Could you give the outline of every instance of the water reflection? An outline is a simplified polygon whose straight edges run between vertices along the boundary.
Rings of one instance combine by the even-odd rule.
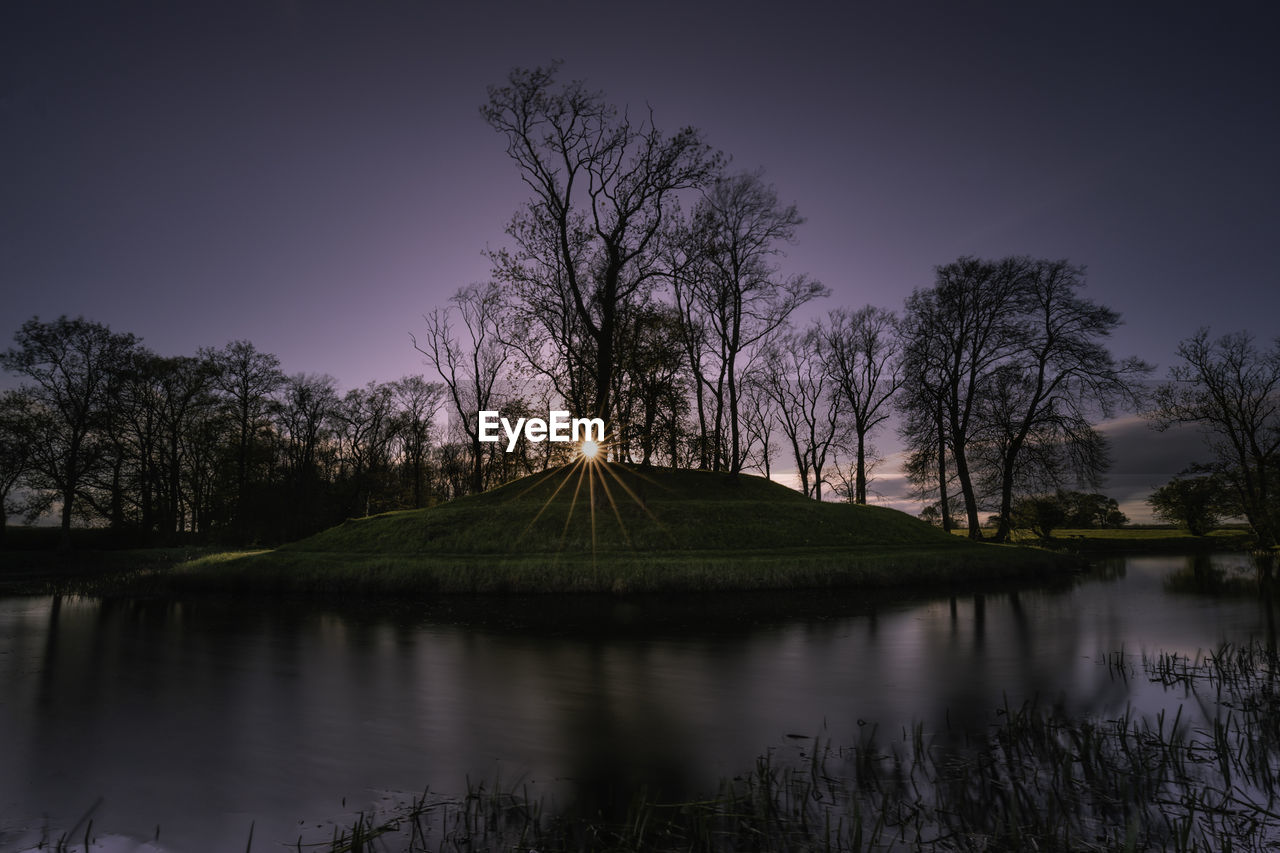
[[[1276,643],[1273,576],[1239,555],[1113,559],[1079,582],[918,594],[836,593],[685,598],[464,601],[372,611],[226,601],[98,601],[60,597],[0,599],[0,750],[12,771],[0,776],[0,849],[49,815],[50,825],[68,827],[101,795],[96,824],[148,838],[159,822],[166,844],[185,850],[240,849],[253,820],[256,838],[287,842],[317,830],[316,819],[339,817],[392,791],[461,793],[466,779],[522,785],[587,814],[622,810],[639,787],[670,801],[705,793],[723,778],[748,770],[765,749],[817,735],[838,745],[855,743],[867,722],[891,733],[918,720],[937,738],[985,730],[997,708],[1035,697],[1077,713],[1116,714],[1128,705],[1155,710],[1173,700],[1154,685],[1120,679],[1105,663],[1108,652],[1194,652],[1259,636]]]

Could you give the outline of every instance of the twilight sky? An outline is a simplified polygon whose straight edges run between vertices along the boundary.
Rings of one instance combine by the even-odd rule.
[[[164,355],[245,338],[280,357],[285,372],[332,373],[342,388],[424,371],[407,334],[460,286],[489,277],[484,248],[503,245],[505,223],[527,195],[499,137],[478,116],[489,84],[501,84],[509,68],[563,59],[562,77],[582,78],[620,105],[652,109],[660,129],[696,125],[742,169],[758,168],[807,219],[783,264],[787,272],[808,272],[833,290],[818,310],[869,303],[897,309],[913,288],[930,285],[933,267],[963,255],[1064,257],[1089,267],[1089,294],[1126,318],[1113,350],[1169,367],[1177,341],[1207,324],[1217,333],[1247,328],[1266,341],[1280,332],[1275,246],[1280,233],[1280,31],[1263,3],[691,3],[473,2],[464,9],[423,2],[50,2],[5,2],[0,12],[0,341],[31,316],[82,315],[137,334]],[[1152,436],[1141,425],[1115,431],[1118,444],[1144,445]],[[1153,462],[1137,473],[1159,483],[1173,472]]]

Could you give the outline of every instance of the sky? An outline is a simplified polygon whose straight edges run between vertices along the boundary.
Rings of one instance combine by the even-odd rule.
[[[832,290],[810,313],[869,304],[898,309],[913,289],[931,286],[934,268],[964,255],[1064,258],[1088,268],[1088,296],[1122,313],[1112,352],[1153,362],[1164,377],[1179,341],[1206,325],[1216,334],[1245,328],[1267,342],[1280,332],[1276,250],[1280,229],[1280,29],[1264,4],[1025,2],[782,3],[378,2],[33,2],[0,3],[0,342],[29,317],[83,316],[138,335],[155,351],[170,356],[243,338],[278,356],[286,373],[330,373],[343,389],[428,371],[409,342],[426,314],[463,286],[490,278],[485,249],[506,246],[505,225],[528,195],[500,136],[479,117],[487,86],[501,84],[510,70],[563,60],[561,77],[581,80],[632,111],[649,109],[663,131],[693,125],[739,169],[758,169],[806,219],[782,263],[784,272],[810,274]],[[1147,425],[1128,417],[1108,426],[1119,458],[1111,485],[1150,489],[1190,461],[1199,439],[1162,437],[1154,455]]]

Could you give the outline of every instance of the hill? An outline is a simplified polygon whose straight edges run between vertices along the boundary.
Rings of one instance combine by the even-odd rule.
[[[881,507],[816,502],[762,477],[695,471],[578,464],[533,475],[492,490],[422,510],[395,512],[354,520],[270,552],[197,560],[182,571],[184,585],[222,584],[290,591],[367,592],[520,592],[783,588],[844,585],[882,585],[1024,575],[1061,568],[1065,561],[1036,550],[974,543],[951,535],[899,511]]]

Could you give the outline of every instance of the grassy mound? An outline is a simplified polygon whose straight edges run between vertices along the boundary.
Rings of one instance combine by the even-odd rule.
[[[347,522],[281,550],[375,554],[589,555],[595,553],[735,550],[746,551],[824,547],[871,549],[890,547],[955,547],[954,537],[898,511],[877,507],[815,502],[786,487],[760,477],[744,475],[734,478],[713,472],[663,469],[641,470],[614,464],[585,476],[583,466],[559,468],[427,510],[395,512]]]
[[[606,466],[570,466],[528,477],[493,490],[425,510],[394,512],[348,522],[271,552],[211,556],[191,562],[166,578],[177,588],[328,594],[431,594],[438,593],[639,592],[891,585],[1027,576],[1074,566],[1063,558],[1032,549],[977,544],[947,534],[904,513],[885,508],[814,502],[783,486],[756,476],[664,469],[640,469],[614,464]]]

